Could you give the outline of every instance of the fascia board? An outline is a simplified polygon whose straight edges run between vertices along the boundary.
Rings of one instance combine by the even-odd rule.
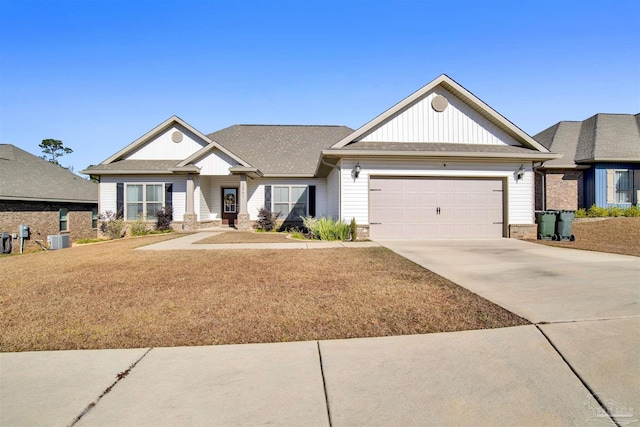
[[[543,164],[535,169],[544,170],[554,170],[568,169],[583,170],[588,169],[592,166],[588,165],[548,165],[548,166]]]
[[[640,163],[640,158],[589,158],[587,159],[577,159],[576,162],[581,163],[619,163]]]
[[[21,196],[17,197],[11,196],[0,196],[0,200],[23,201],[35,202],[39,201],[44,202],[69,203],[88,204],[98,204],[98,199],[93,200],[73,199],[65,199],[49,198],[29,197]]]
[[[261,177],[268,178],[313,178],[317,176],[314,174],[263,174],[263,176]]]
[[[490,159],[528,159],[541,161],[542,160],[551,160],[561,158],[563,154],[545,153],[492,153],[470,152],[446,152],[436,151],[432,152],[426,151],[415,152],[399,151],[388,151],[384,152],[372,150],[323,150],[322,155],[328,157],[385,157],[394,158],[403,157],[448,158]]]
[[[176,173],[168,169],[166,170],[115,170],[93,171],[88,174],[97,176],[106,175],[155,175],[169,174]],[[197,171],[185,171],[185,173],[193,173]]]
[[[341,148],[358,138],[376,126],[382,123],[426,94],[437,86],[441,85],[455,96],[459,96],[460,99],[482,114],[488,115],[506,128],[518,139],[526,145],[543,153],[547,153],[550,151],[540,144],[527,134],[466,89],[445,74],[443,74],[392,107],[335,144],[330,148]]]

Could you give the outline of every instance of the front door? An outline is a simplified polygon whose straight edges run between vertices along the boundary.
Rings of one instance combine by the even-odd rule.
[[[234,226],[237,218],[237,213],[238,203],[237,194],[238,188],[222,188],[222,224]]]

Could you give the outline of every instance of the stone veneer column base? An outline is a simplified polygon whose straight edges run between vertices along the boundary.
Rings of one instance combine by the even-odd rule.
[[[197,215],[195,214],[184,214],[183,219],[183,230],[186,231],[197,231],[198,227]]]
[[[517,239],[528,239],[535,240],[537,237],[537,224],[509,224],[509,237]]]
[[[249,214],[238,214],[237,219],[237,229],[241,231],[247,231],[251,229],[251,225],[250,216]]]

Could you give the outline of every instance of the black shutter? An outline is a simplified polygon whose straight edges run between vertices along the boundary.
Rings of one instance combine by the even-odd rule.
[[[172,208],[172,183],[165,183],[165,207],[168,208]]]
[[[264,196],[265,202],[265,209],[269,212],[271,212],[271,201],[272,187],[269,185],[265,185],[265,198]]]
[[[316,186],[314,185],[310,185],[309,188],[309,209],[308,215],[312,217],[316,217]]]
[[[124,183],[120,183],[122,182],[116,184],[116,214],[118,218],[122,218],[124,215]]]

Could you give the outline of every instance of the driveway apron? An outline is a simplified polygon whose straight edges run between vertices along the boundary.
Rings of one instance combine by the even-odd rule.
[[[482,239],[478,240],[414,240],[378,241],[384,246],[412,261],[531,321],[565,360],[575,373],[609,410],[620,424],[640,418],[640,308],[640,258],[627,256],[552,247],[510,239]]]

